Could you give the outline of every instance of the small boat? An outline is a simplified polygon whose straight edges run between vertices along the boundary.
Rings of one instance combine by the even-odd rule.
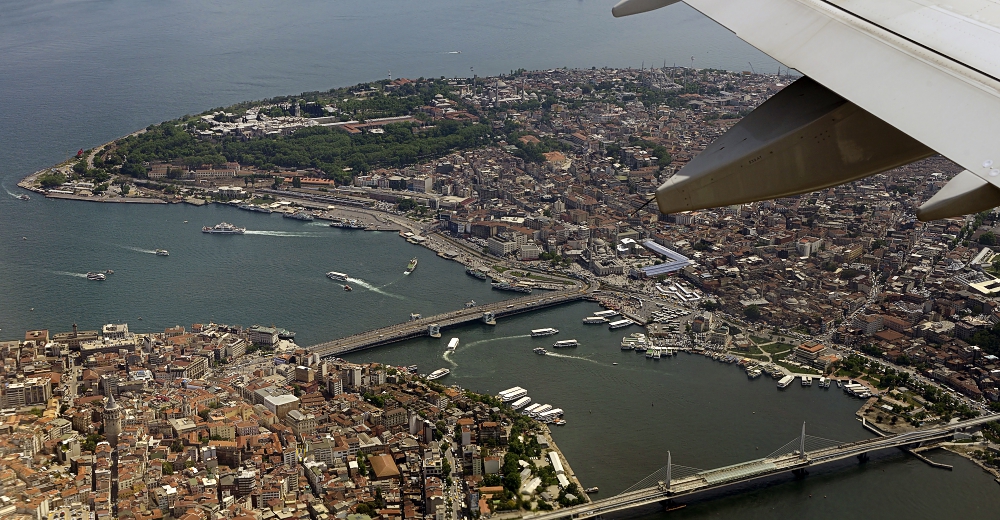
[[[477,302],[474,300],[470,300],[470,301],[465,303],[465,308],[471,308],[477,306]]]
[[[617,362],[613,362],[612,364],[613,366],[617,366],[618,364]]]
[[[102,281],[106,280],[106,275],[102,273],[94,272],[88,272],[86,275],[86,279],[94,281]]]
[[[539,355],[544,355],[548,354],[546,349],[541,347],[533,348],[533,352]]]
[[[22,194],[17,197],[17,198],[25,201],[30,200],[30,198],[29,196],[25,194]]]
[[[114,271],[112,269],[108,269],[104,272],[107,274],[114,274]]]
[[[599,488],[595,486],[596,487],[590,487],[585,489],[584,492],[588,494],[598,493],[599,492]]]
[[[410,260],[410,261],[404,274],[408,275],[412,273],[416,268],[418,263],[418,259],[415,257]]]
[[[418,370],[418,366],[416,365],[411,365],[405,368],[410,373],[416,373]]]
[[[168,250],[162,249],[156,249],[154,253],[158,256],[169,256],[169,254]]]
[[[344,287],[344,291],[351,292],[349,291],[353,291],[353,288],[349,285],[345,284]]]

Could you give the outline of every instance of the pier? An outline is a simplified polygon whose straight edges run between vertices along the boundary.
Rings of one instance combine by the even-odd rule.
[[[497,319],[580,300],[586,298],[592,288],[578,286],[573,289],[555,292],[544,292],[534,295],[497,302],[418,319],[365,332],[308,347],[310,352],[317,353],[324,358],[337,357],[348,353],[424,336],[429,336],[443,329],[450,328],[477,321],[492,325]]]

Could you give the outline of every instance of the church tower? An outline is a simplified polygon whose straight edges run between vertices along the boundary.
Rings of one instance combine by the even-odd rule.
[[[109,392],[109,396],[104,408],[103,415],[104,430],[106,438],[113,448],[117,445],[119,435],[121,434],[122,428],[121,408],[115,401],[112,392]]]

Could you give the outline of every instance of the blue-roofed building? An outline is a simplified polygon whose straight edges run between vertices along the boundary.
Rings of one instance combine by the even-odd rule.
[[[693,261],[681,254],[651,240],[643,241],[643,246],[655,253],[665,258],[664,262],[660,264],[644,267],[640,270],[647,276],[657,276],[677,271],[695,263]]]

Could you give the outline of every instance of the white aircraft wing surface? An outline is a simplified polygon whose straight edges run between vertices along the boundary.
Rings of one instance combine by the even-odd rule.
[[[809,191],[854,180],[939,153],[967,169],[917,211],[922,220],[972,213],[1000,205],[1000,2],[993,0],[952,0],[945,4],[930,0],[685,0],[689,5],[734,32],[737,36],[806,76],[767,101],[687,165],[656,192],[660,211],[672,212],[731,204]],[[623,0],[612,11],[618,17],[670,5],[678,0]]]

